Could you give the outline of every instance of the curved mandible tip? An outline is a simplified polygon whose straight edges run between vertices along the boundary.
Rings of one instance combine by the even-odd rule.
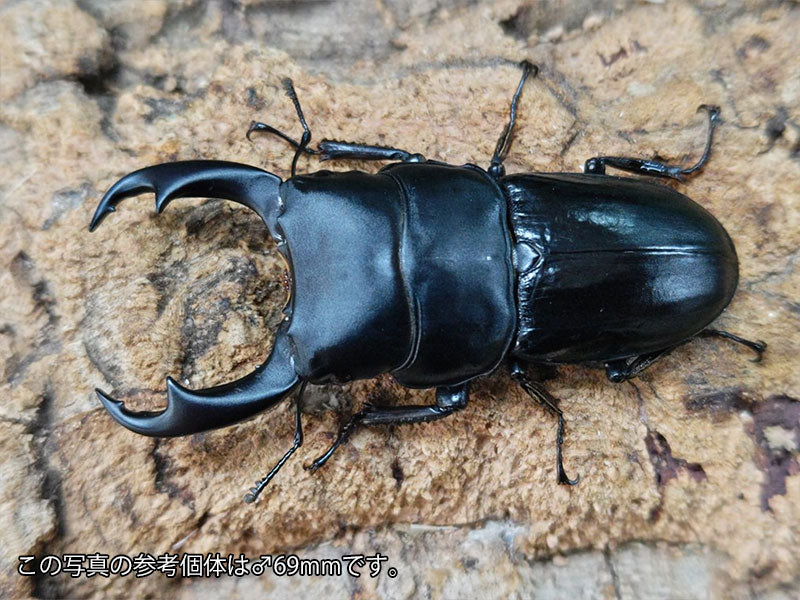
[[[234,162],[207,160],[193,160],[161,164],[144,168],[129,174],[119,180],[106,192],[98,206],[90,223],[89,230],[94,231],[108,214],[115,211],[117,204],[123,200],[147,192],[154,192],[156,196],[156,210],[160,214],[172,199],[182,197],[205,197],[226,199],[242,204],[255,211],[269,225],[276,219],[280,208],[279,191],[281,179],[273,174],[258,168]]]
[[[143,411],[133,412],[98,388],[96,393],[106,409],[117,422],[136,433],[158,437],[182,436],[227,426],[247,418],[275,405],[289,394],[301,382],[294,368],[287,336],[280,331],[273,350],[267,361],[252,373],[238,380],[212,388],[192,391],[180,385],[170,377],[167,378],[168,407],[160,412]]]

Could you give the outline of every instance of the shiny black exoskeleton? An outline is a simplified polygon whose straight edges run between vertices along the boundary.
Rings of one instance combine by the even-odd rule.
[[[333,446],[308,467],[317,470],[358,426],[420,422],[442,418],[466,406],[470,381],[508,362],[512,376],[531,397],[558,416],[558,481],[571,485],[560,460],[564,421],[555,399],[524,372],[523,363],[596,363],[604,366],[611,381],[631,379],[665,353],[700,334],[721,336],[746,345],[761,355],[766,346],[706,326],[726,308],[737,286],[738,264],[733,243],[719,222],[698,204],[670,188],[641,180],[605,175],[606,166],[643,174],[679,179],[699,170],[708,158],[719,111],[708,105],[709,133],[704,155],[689,169],[641,159],[601,156],[587,160],[584,173],[504,174],[503,161],[509,149],[519,97],[527,77],[538,69],[523,61],[523,75],[511,103],[511,114],[488,168],[446,165],[400,149],[325,140],[315,149],[309,147],[311,135],[290,80],[283,81],[305,132],[299,142],[268,125],[253,122],[247,135],[259,131],[280,136],[295,147],[291,178],[286,181],[255,167],[220,161],[188,161],[151,166],[123,177],[104,195],[90,226],[91,231],[124,198],[155,191],[158,213],[174,198],[200,196],[232,200],[253,209],[263,219],[292,273],[290,298],[269,359],[253,373],[237,381],[209,389],[192,391],[167,378],[168,406],[159,413],[132,412],[98,389],[99,398],[116,421],[137,433],[154,436],[180,436],[229,425],[273,406],[305,383],[342,382],[390,373],[404,386],[436,389],[434,404],[420,406],[368,406],[355,414],[341,429]],[[325,159],[398,160],[375,174],[354,171],[295,174],[298,158],[305,153]],[[303,440],[297,395],[295,444],[244,499],[253,501]]]

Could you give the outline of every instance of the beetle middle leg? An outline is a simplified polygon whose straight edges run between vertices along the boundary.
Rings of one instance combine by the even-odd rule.
[[[538,75],[539,68],[525,59],[519,64],[523,71],[520,81],[514,94],[511,100],[509,121],[504,128],[499,139],[492,157],[488,171],[493,178],[498,179],[505,174],[503,163],[509,151],[512,139],[513,131],[515,125],[518,102],[527,79],[531,74],[534,78]]]
[[[563,466],[562,450],[564,429],[564,421],[563,414],[557,404],[558,402],[541,384],[532,380],[519,363],[513,362],[510,369],[511,376],[523,389],[530,397],[543,407],[557,416],[558,420],[557,443],[557,477],[559,483],[567,485],[576,485],[579,481],[581,476],[571,479],[567,476]]]
[[[256,481],[256,485],[244,496],[245,503],[253,503],[289,458],[303,443],[303,437],[301,415],[301,403],[303,394],[305,390],[306,383],[304,382],[301,386],[296,398],[296,404],[295,423],[296,427],[293,445],[266,475],[260,480]]]
[[[305,468],[313,472],[323,466],[338,448],[347,441],[357,427],[361,426],[406,424],[432,421],[440,419],[466,407],[469,393],[469,383],[465,383],[454,386],[440,387],[436,389],[436,401],[434,405],[419,405],[388,407],[381,407],[369,405],[351,417],[339,430],[337,438],[328,450]]]
[[[701,169],[709,158],[712,146],[714,132],[719,122],[720,108],[716,106],[703,104],[698,107],[698,111],[703,110],[707,111],[709,124],[706,144],[703,154],[696,164],[690,167],[686,168],[657,161],[630,157],[599,156],[588,159],[585,163],[584,172],[588,174],[604,174],[607,166],[626,171],[644,175],[669,178],[682,180],[684,176],[693,174]]]

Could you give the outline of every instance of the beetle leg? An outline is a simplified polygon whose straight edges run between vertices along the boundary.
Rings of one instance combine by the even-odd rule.
[[[571,479],[567,476],[563,466],[562,450],[564,429],[564,421],[563,414],[558,405],[558,401],[539,383],[531,380],[520,364],[516,363],[512,363],[511,368],[511,376],[523,389],[527,394],[539,404],[558,417],[557,446],[557,476],[559,484],[574,485],[579,482],[581,476]]]
[[[308,144],[311,139],[311,132],[306,122],[296,93],[291,78],[284,78],[282,83],[287,95],[292,100],[304,132],[299,142],[276,128],[261,122],[252,121],[245,136],[250,140],[252,132],[263,132],[275,135],[287,142],[295,148],[295,153],[292,163],[291,176],[295,175],[297,161],[301,154],[319,155],[321,160],[342,159],[365,160],[398,160],[404,162],[425,162],[425,157],[417,153],[413,153],[397,148],[331,140],[322,140],[318,145],[317,149],[309,148]]]
[[[631,379],[635,377],[677,346],[673,346],[668,348],[648,353],[629,359],[621,359],[605,362],[606,375],[610,381],[617,383]],[[757,355],[751,362],[760,362],[767,347],[766,343],[762,341],[752,341],[722,330],[708,328],[701,331],[694,337],[715,337],[727,339],[752,349]],[[687,342],[695,338],[690,338]]]
[[[517,105],[526,81],[531,74],[536,77],[539,71],[538,67],[525,59],[519,64],[523,71],[520,81],[511,101],[509,121],[504,128],[499,139],[492,157],[488,171],[490,175],[496,179],[502,177],[505,173],[503,163],[509,151],[512,139],[513,130],[516,120]]]
[[[703,110],[707,111],[709,124],[706,144],[703,154],[696,164],[687,168],[679,166],[666,164],[658,161],[627,157],[599,156],[588,159],[585,163],[584,172],[590,174],[605,174],[606,166],[638,174],[682,180],[684,176],[693,174],[701,169],[709,158],[712,146],[714,132],[719,122],[720,108],[716,106],[703,104],[698,107],[698,111]]]
[[[718,337],[730,340],[734,342],[745,346],[753,350],[756,354],[756,358],[752,359],[752,362],[760,362],[767,347],[766,343],[762,341],[752,341],[722,330],[708,328],[701,331],[698,335],[700,337]]]
[[[356,428],[360,426],[383,425],[392,425],[424,422],[438,420],[466,407],[469,393],[469,382],[453,386],[437,387],[436,392],[436,403],[432,405],[419,405],[388,407],[381,407],[369,405],[351,417],[339,430],[337,438],[328,450],[305,468],[313,472],[323,466],[338,448],[347,441]]]
[[[414,163],[425,162],[425,158],[422,154],[409,152],[398,148],[339,141],[326,139],[321,141],[318,146],[318,150],[321,160],[345,159],[352,160],[394,160]]]
[[[605,362],[606,375],[610,381],[617,383],[634,378],[662,357],[678,346],[673,346],[668,348],[648,353],[629,359],[621,359]],[[730,340],[752,349],[757,354],[752,362],[760,362],[767,347],[766,343],[762,341],[755,342],[730,333],[725,331],[709,328],[701,331],[694,337],[718,337]]]
[[[253,503],[293,453],[302,445],[303,441],[301,414],[301,403],[303,394],[305,390],[306,382],[304,381],[301,385],[300,389],[296,398],[296,408],[295,423],[296,427],[293,445],[284,455],[262,479],[256,482],[256,484],[244,497],[245,503]]]
[[[265,123],[252,121],[245,137],[250,141],[252,132],[266,132],[277,136],[286,141],[298,151],[313,155],[318,155],[322,161],[339,159],[350,160],[394,160],[404,162],[420,163],[426,160],[422,154],[414,153],[398,148],[332,140],[322,140],[315,149],[303,145],[279,130]]]
[[[251,121],[251,123],[246,134],[246,138],[250,141],[252,141],[251,135],[253,132],[268,133],[279,137],[293,146],[297,150],[298,148],[302,152],[313,155],[319,153],[318,151],[306,146],[300,146],[302,144],[285,133],[270,125],[256,121]]]
[[[611,382],[618,383],[631,379],[637,376],[663,356],[674,349],[676,345],[668,348],[644,354],[633,358],[633,360],[627,359],[621,359],[605,362],[605,366],[607,377]]]
[[[277,136],[291,144],[297,150],[312,155],[318,155],[322,161],[339,159],[352,160],[394,160],[404,162],[420,163],[426,160],[422,154],[409,152],[398,148],[332,140],[322,140],[315,149],[307,147],[301,147],[300,143],[274,127],[260,122],[252,121],[246,135],[249,140],[252,132],[266,132]]]
[[[260,122],[252,121],[246,134],[247,140],[251,139],[251,134],[256,131],[269,133],[277,136],[291,144],[295,148],[295,152],[291,165],[291,174],[293,178],[296,173],[296,166],[300,155],[304,153],[311,154],[317,154],[318,152],[312,149],[308,148],[312,135],[306,121],[291,79],[287,77],[282,80],[282,84],[286,94],[291,100],[294,106],[299,120],[303,129],[303,133],[299,142],[298,142],[283,132],[269,125]]]

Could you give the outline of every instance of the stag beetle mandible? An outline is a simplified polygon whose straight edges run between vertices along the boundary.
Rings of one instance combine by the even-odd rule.
[[[232,200],[253,209],[264,221],[291,271],[290,297],[269,358],[249,376],[215,388],[191,391],[167,377],[168,406],[161,412],[132,412],[100,390],[96,393],[113,418],[134,432],[152,436],[181,436],[233,424],[275,405],[298,387],[294,446],[244,498],[252,503],[302,441],[300,398],[306,383],[342,382],[390,373],[404,386],[436,389],[434,404],[393,407],[367,405],[342,426],[333,445],[307,468],[318,470],[357,427],[438,420],[467,406],[470,381],[508,362],[512,378],[537,402],[558,417],[557,474],[559,483],[577,483],[566,476],[561,455],[564,421],[556,399],[525,373],[522,363],[583,363],[603,365],[610,380],[617,383],[636,376],[661,356],[698,335],[719,336],[747,345],[760,357],[766,346],[707,326],[730,303],[738,281],[738,261],[732,241],[720,223],[698,204],[668,187],[636,179],[605,175],[606,167],[652,176],[680,179],[699,171],[709,156],[720,109],[703,104],[710,124],[704,154],[694,166],[688,168],[635,158],[600,156],[586,160],[584,173],[505,174],[503,163],[510,147],[518,102],[527,78],[539,69],[523,60],[522,76],[510,105],[510,116],[486,170],[474,165],[453,166],[396,148],[326,140],[310,148],[311,134],[290,79],[282,82],[304,130],[299,142],[269,125],[253,122],[247,133],[264,132],[278,136],[296,148],[287,182],[259,168],[223,161],[189,161],[156,165],[126,175],[105,193],[89,226],[93,231],[122,199],[154,191],[159,214],[173,198],[201,196]],[[394,160],[376,174],[322,171],[296,176],[297,159],[304,154],[326,159]]]

